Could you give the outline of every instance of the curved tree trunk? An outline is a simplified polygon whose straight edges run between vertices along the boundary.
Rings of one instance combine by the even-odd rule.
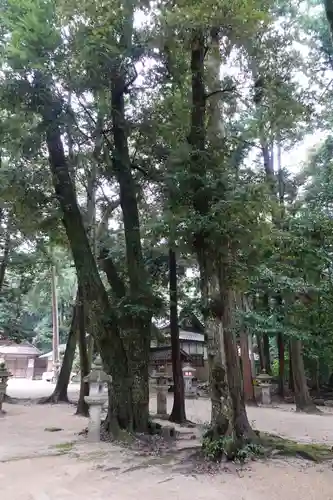
[[[50,397],[44,398],[39,402],[44,403],[51,403],[55,404],[59,402],[69,402],[68,395],[67,393],[74,359],[77,341],[77,331],[78,327],[77,308],[76,303],[73,309],[72,320],[65,351],[59,375],[56,385],[55,389]]]
[[[80,390],[76,413],[78,415],[89,416],[89,408],[87,404],[84,399],[85,396],[89,395],[89,383],[85,382],[84,379],[89,373],[90,368],[89,365],[89,361],[86,337],[86,330],[85,311],[85,307],[83,295],[80,285],[79,286],[77,306],[78,326],[78,342],[79,346],[80,366]]]
[[[35,75],[34,88],[40,90],[38,94],[41,101],[39,109],[42,114],[46,128],[46,139],[55,191],[63,214],[63,222],[73,255],[79,283],[82,287],[84,298],[84,302],[89,308],[89,321],[88,328],[95,337],[98,349],[101,355],[106,372],[112,375],[115,387],[118,387],[119,403],[112,409],[117,425],[130,430],[146,431],[148,427],[149,408],[148,385],[148,372],[150,333],[150,323],[145,330],[144,341],[142,337],[142,328],[137,328],[134,333],[136,337],[144,344],[144,355],[142,372],[143,380],[140,373],[135,370],[136,359],[141,355],[142,349],[133,350],[133,344],[131,350],[126,349],[124,341],[125,335],[121,334],[118,318],[110,304],[108,294],[102,282],[83,222],[71,180],[62,142],[57,113],[58,105],[41,75],[37,73]],[[148,389],[144,393],[144,398],[134,397],[133,390],[133,380],[135,385],[146,384]],[[135,361],[129,360],[129,353],[133,354]]]
[[[290,341],[291,347],[291,354],[295,395],[296,410],[301,412],[314,413],[318,413],[319,411],[314,404],[309,394],[305,373],[303,358],[302,353],[302,345],[301,340],[294,338]]]
[[[180,424],[186,421],[185,407],[184,386],[180,352],[179,330],[178,321],[178,309],[177,286],[177,264],[175,251],[171,248],[169,250],[169,283],[170,305],[170,327],[171,339],[172,361],[174,388],[174,398],[172,411],[169,420]]]

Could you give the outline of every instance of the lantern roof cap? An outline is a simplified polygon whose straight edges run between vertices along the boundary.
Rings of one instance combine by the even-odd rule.
[[[194,372],[197,370],[193,367],[189,365],[185,365],[182,369],[183,372],[189,371]]]
[[[88,375],[84,377],[84,381],[86,382],[93,383],[102,383],[111,382],[112,378],[111,375],[109,375],[103,370],[102,361],[99,355],[97,357],[92,365],[91,371]]]

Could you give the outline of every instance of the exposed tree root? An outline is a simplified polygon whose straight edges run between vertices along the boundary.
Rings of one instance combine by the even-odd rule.
[[[282,438],[282,437],[265,433],[260,433],[260,440],[264,448],[268,450],[270,454],[303,458],[312,461],[319,463],[324,461],[333,459],[333,448],[323,444],[309,443],[301,443],[291,440]]]
[[[67,396],[62,396],[57,392],[53,392],[50,396],[46,397],[41,397],[43,398],[38,399],[38,404],[52,404],[65,403],[69,404],[70,402]]]
[[[267,458],[277,456],[294,457],[301,458],[318,463],[328,460],[333,460],[333,448],[322,444],[308,443],[301,443],[275,435],[255,431],[256,439],[239,439],[234,436],[221,436],[217,438],[208,432],[204,435],[203,446],[203,451],[205,456],[213,461],[219,461],[223,459],[243,462],[249,459],[253,459],[259,456]]]
[[[296,406],[296,412],[300,413],[313,414],[322,414],[322,412],[318,407],[313,404],[314,405],[310,405],[303,408],[297,408]]]

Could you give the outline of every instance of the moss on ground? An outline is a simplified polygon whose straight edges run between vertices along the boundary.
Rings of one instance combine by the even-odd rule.
[[[293,457],[299,457],[319,463],[325,461],[333,459],[333,448],[324,444],[308,443],[301,443],[288,439],[283,438],[279,436],[260,432],[260,440],[264,448],[267,449],[270,454]]]
[[[75,442],[62,442],[64,443],[59,443],[53,446],[52,447],[56,449],[65,453],[71,451],[73,448],[75,444]]]

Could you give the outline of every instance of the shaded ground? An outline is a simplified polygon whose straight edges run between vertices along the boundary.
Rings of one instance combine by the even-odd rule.
[[[317,465],[301,460],[271,460],[265,463],[259,462],[251,463],[246,469],[238,470],[232,465],[215,475],[199,475],[188,461],[183,461],[184,453],[172,454],[165,458],[143,456],[107,443],[95,445],[88,444],[78,433],[86,424],[86,419],[73,416],[73,407],[66,405],[48,406],[50,405],[4,405],[8,413],[0,419],[0,468],[1,500],[81,500],[86,498],[100,500],[132,500],[143,496],[148,500],[202,500],[268,500],[282,499],[287,500],[333,500],[333,473],[331,464]],[[249,408],[250,419],[256,421],[256,428],[304,441],[315,441],[333,444],[333,415],[298,415],[287,407],[281,409]],[[209,402],[204,400],[187,401],[187,412],[190,419],[202,422],[209,421]],[[45,431],[45,428],[62,428],[57,432]],[[156,402],[152,399],[152,412]]]

